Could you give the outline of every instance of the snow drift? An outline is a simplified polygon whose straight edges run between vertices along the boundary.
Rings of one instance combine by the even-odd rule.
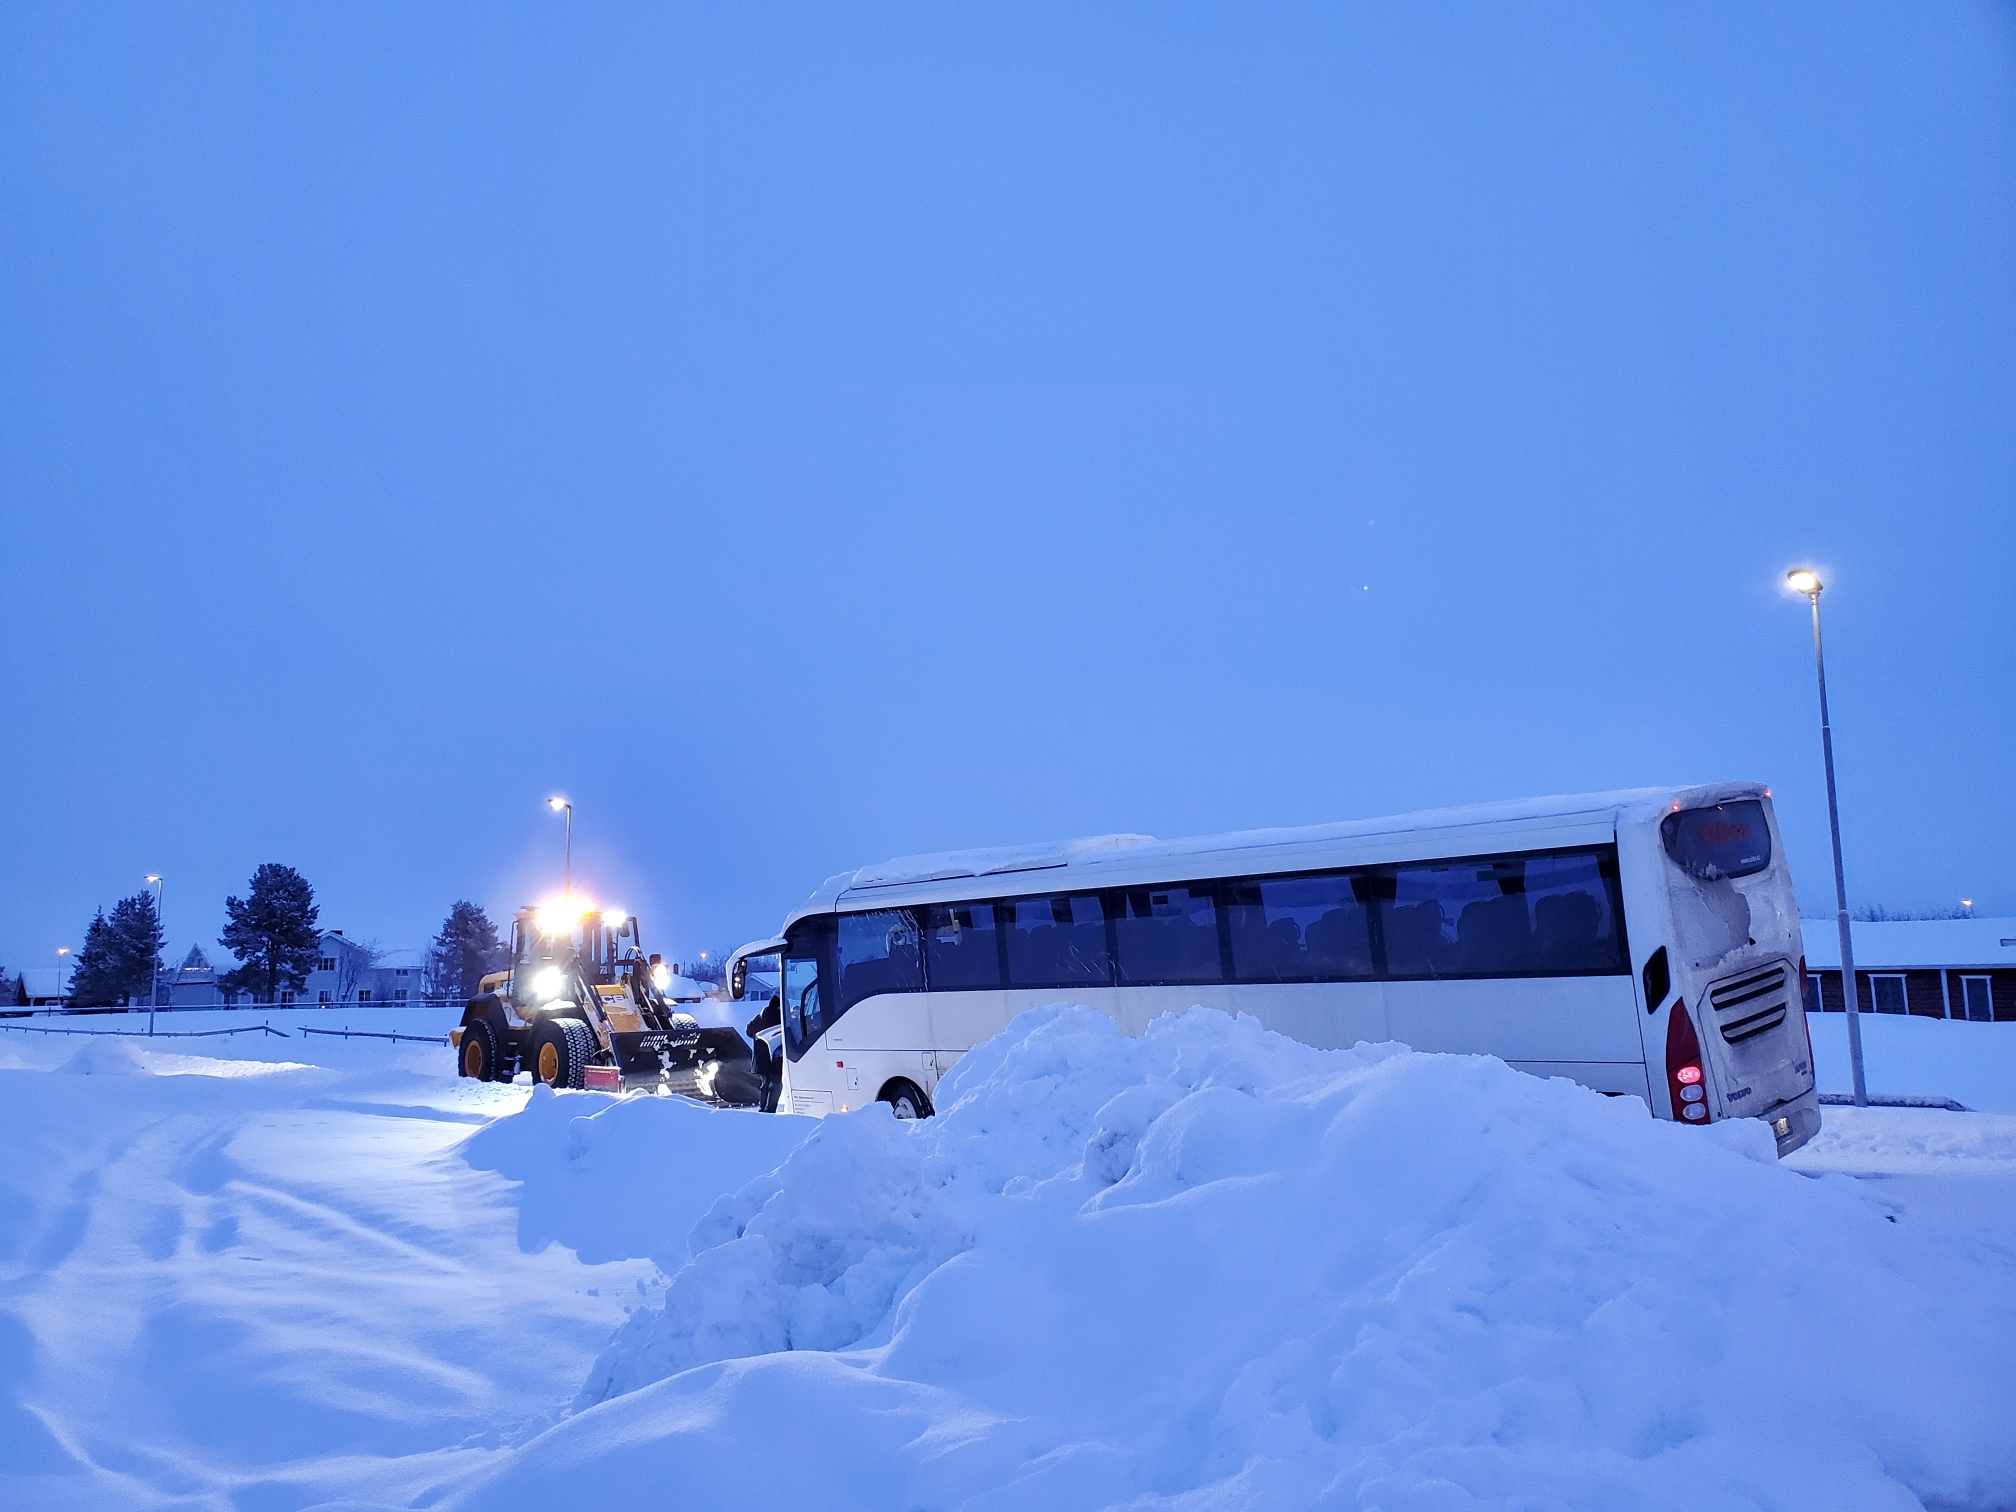
[[[636,1312],[597,1362],[569,1419],[494,1466],[448,1505],[553,1506],[589,1484],[606,1506],[759,1494],[832,1507],[1475,1507],[2007,1507],[2016,1499],[2016,1264],[2004,1248],[1962,1253],[1928,1244],[1846,1176],[1807,1177],[1778,1165],[1764,1129],[1740,1122],[1701,1131],[1650,1121],[1641,1104],[1515,1073],[1497,1061],[1372,1047],[1320,1052],[1213,1012],[1195,1011],[1127,1040],[1098,1012],[1060,1008],[1030,1013],[968,1056],[941,1090],[938,1119],[901,1126],[879,1107],[827,1120],[776,1170],[713,1205],[658,1307]]]

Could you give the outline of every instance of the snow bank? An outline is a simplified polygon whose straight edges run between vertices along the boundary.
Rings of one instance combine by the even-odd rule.
[[[649,1257],[670,1274],[689,1258],[685,1225],[667,1225],[667,1214],[703,1214],[718,1196],[773,1168],[817,1126],[814,1119],[708,1108],[681,1098],[624,1097],[534,1086],[523,1110],[483,1127],[464,1144],[462,1154],[468,1165],[519,1181],[519,1246],[529,1254],[557,1241],[588,1263]]]
[[[658,1308],[637,1311],[594,1366],[571,1418],[500,1461],[443,1505],[496,1508],[560,1505],[585,1485],[608,1507],[755,1495],[828,1507],[1229,1506],[1682,1508],[2004,1506],[2016,1501],[2016,1277],[2007,1251],[1950,1254],[1844,1175],[1804,1176],[1771,1160],[1769,1140],[1745,1123],[1705,1132],[1649,1121],[1640,1104],[1518,1074],[1491,1059],[1418,1055],[1391,1047],[1321,1052],[1199,1010],[1128,1040],[1090,1009],[1032,1012],[966,1058],[941,1090],[941,1117],[900,1126],[880,1106],[826,1121],[781,1167],[713,1206]]]
[[[1972,1110],[2016,1115],[2016,1023],[1978,1023],[1866,1012],[1858,1015],[1864,1047],[1865,1081],[1871,1094],[1939,1096],[1956,1100]],[[1853,1086],[1846,1037],[1846,1014],[1808,1014],[1817,1081],[1822,1091],[1847,1093]]]
[[[62,1073],[77,1075],[150,1075],[152,1070],[146,1059],[130,1040],[110,1037],[93,1037],[84,1041],[57,1070]]]

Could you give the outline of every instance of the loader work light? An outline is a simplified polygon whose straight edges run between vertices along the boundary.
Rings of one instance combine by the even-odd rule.
[[[549,937],[569,932],[581,918],[595,911],[591,901],[564,896],[546,903],[539,909],[536,922],[541,932]]]

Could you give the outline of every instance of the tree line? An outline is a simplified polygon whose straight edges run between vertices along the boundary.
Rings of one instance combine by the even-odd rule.
[[[217,941],[240,963],[217,976],[218,987],[228,994],[249,994],[256,1002],[275,1003],[282,991],[300,991],[321,955],[319,909],[311,884],[293,867],[268,862],[256,868],[243,898],[229,895],[225,903],[227,922]],[[172,970],[162,956],[165,940],[153,893],[143,890],[117,901],[108,915],[101,905],[88,925],[62,994],[72,1007],[114,1007],[149,1000],[160,977]],[[503,965],[508,952],[486,910],[466,900],[456,900],[425,954],[424,989],[430,997],[474,997],[482,975]],[[0,971],[0,1000],[24,1007],[29,1001],[24,977]]]

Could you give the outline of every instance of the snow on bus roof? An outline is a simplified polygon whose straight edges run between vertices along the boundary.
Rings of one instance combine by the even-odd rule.
[[[843,893],[904,885],[1063,867],[1075,863],[1117,859],[1115,851],[1131,860],[1481,826],[1523,820],[1612,815],[1633,809],[1655,810],[1677,802],[1689,805],[1763,791],[1758,783],[1724,783],[1705,786],[1645,788],[1579,795],[1561,795],[1421,811],[1408,814],[1306,826],[1269,828],[1159,841],[1143,834],[1112,834],[1034,845],[977,848],[896,858],[829,879],[813,900],[836,897]]]

